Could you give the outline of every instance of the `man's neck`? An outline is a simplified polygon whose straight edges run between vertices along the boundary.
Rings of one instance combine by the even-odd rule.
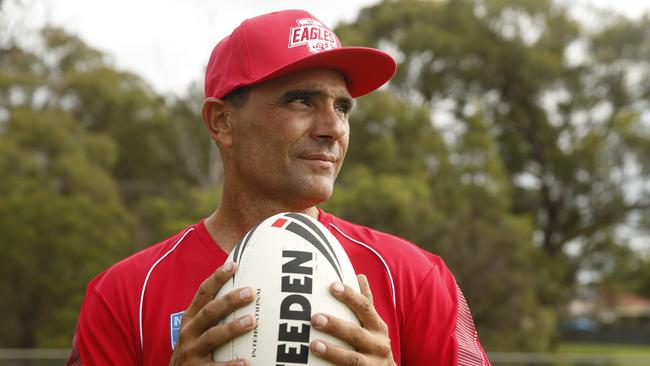
[[[275,202],[258,200],[254,202],[248,202],[248,200],[228,200],[224,194],[216,211],[205,220],[205,224],[208,231],[217,244],[227,253],[230,253],[239,240],[254,226],[265,219],[280,212],[301,212],[318,219],[318,210],[314,207],[310,207],[306,209],[299,209]]]

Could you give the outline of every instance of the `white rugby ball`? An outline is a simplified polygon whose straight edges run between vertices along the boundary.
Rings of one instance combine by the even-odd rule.
[[[348,348],[352,348],[343,342],[313,328],[310,322],[311,314],[326,313],[359,325],[358,319],[350,309],[331,295],[329,288],[332,282],[339,281],[348,285],[359,291],[356,275],[350,261],[341,245],[328,229],[310,216],[297,213],[281,213],[268,218],[249,231],[229,255],[228,260],[238,263],[238,269],[233,278],[220,289],[217,296],[221,296],[234,289],[249,286],[256,290],[256,300],[231,314],[223,322],[231,321],[247,314],[253,314],[258,321],[255,329],[225,344],[213,353],[214,361],[226,361],[238,358],[248,358],[254,366],[275,364],[290,365],[331,365],[311,353],[309,346],[311,340],[318,338]]]

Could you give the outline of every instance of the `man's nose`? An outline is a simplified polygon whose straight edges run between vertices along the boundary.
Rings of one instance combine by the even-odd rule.
[[[322,139],[338,140],[348,133],[348,119],[347,115],[337,111],[335,107],[332,106],[325,108],[319,113],[319,117],[315,124],[313,132],[314,137]]]

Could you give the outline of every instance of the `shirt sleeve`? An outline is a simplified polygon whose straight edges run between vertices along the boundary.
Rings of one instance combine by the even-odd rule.
[[[418,292],[414,301],[407,310],[402,339],[403,366],[421,366],[425,365],[448,366],[491,366],[481,345],[468,307],[464,297],[453,276],[443,262],[434,264],[418,288]]]
[[[96,287],[97,278],[89,284],[85,299],[82,305],[78,321],[76,341],[81,360],[84,365],[138,365],[139,361],[136,338],[129,326],[125,316],[116,309]]]

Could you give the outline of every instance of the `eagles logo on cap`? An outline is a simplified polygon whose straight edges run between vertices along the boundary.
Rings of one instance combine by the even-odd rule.
[[[299,26],[290,28],[289,43],[289,48],[297,47],[303,45],[307,45],[309,52],[315,53],[340,47],[338,46],[336,38],[332,32],[319,21],[309,18],[295,20]]]

